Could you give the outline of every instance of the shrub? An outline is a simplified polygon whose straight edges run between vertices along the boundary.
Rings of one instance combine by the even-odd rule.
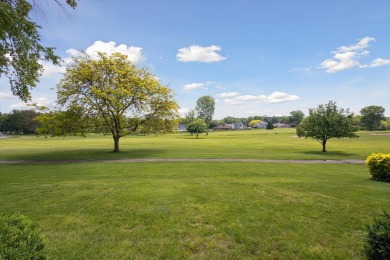
[[[33,223],[30,219],[23,215],[17,214],[7,215],[0,216],[0,259],[46,259],[45,244],[44,246],[43,238],[41,231],[37,225]]]
[[[386,212],[382,212],[384,213],[380,215],[374,219],[374,223],[366,226],[367,230],[366,242],[364,250],[366,255],[368,259],[373,259],[377,260],[386,259],[390,259],[390,215]]]
[[[373,177],[373,179],[383,181],[390,181],[390,154],[378,153],[373,153],[373,154],[366,158],[366,164],[368,165],[369,169],[370,172]]]

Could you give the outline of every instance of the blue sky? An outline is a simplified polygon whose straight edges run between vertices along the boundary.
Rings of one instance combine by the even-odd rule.
[[[340,107],[349,108],[357,114],[364,106],[377,105],[385,107],[386,115],[390,117],[390,2],[386,0],[381,1],[339,0],[317,1],[313,0],[299,1],[290,0],[280,1],[187,0],[173,1],[80,0],[78,7],[65,13],[50,1],[44,1],[42,6],[45,16],[35,12],[33,17],[42,27],[41,33],[43,45],[56,47],[56,53],[66,61],[79,50],[92,54],[97,51],[120,51],[128,54],[131,60],[143,67],[148,67],[163,83],[173,89],[182,113],[194,108],[198,98],[204,95],[212,96],[216,101],[215,119],[220,119],[226,116],[245,117],[256,115],[288,115],[291,111],[300,109],[307,114],[307,109],[334,100]],[[55,88],[64,69],[44,64],[46,70],[37,88],[33,90],[33,101],[54,108],[56,96]],[[2,77],[0,81],[0,111],[7,112],[13,109],[23,109],[26,105],[10,95],[8,81]]]

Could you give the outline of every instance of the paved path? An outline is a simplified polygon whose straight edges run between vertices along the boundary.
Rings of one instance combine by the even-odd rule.
[[[128,163],[161,162],[238,162],[261,163],[282,163],[305,164],[364,164],[364,160],[304,160],[285,160],[263,159],[228,159],[194,158],[165,158],[145,159],[139,158],[141,159],[129,159],[99,160],[39,160],[0,160],[0,164],[45,164],[68,163]]]

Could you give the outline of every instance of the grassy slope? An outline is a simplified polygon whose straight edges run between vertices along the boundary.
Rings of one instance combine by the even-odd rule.
[[[317,141],[296,138],[294,129],[278,129],[270,130],[233,131],[212,133],[208,136],[201,136],[199,140],[188,134],[176,134],[156,137],[152,136],[134,136],[124,137],[120,140],[122,152],[118,154],[111,153],[113,142],[110,136],[90,136],[86,138],[78,137],[54,138],[38,138],[31,136],[18,138],[0,139],[0,159],[106,159],[129,158],[250,158],[273,159],[364,159],[373,152],[390,152],[390,135],[384,136],[376,135],[366,132],[359,133],[360,139],[330,139],[327,146],[328,153],[321,153],[321,145]]]
[[[389,210],[390,191],[389,183],[370,182],[366,167],[362,165],[313,165],[234,163],[149,163],[117,164],[84,163],[80,164],[32,165],[0,165],[0,212],[20,212],[38,222],[43,229],[50,253],[56,258],[74,259],[133,258],[149,259],[154,258],[235,259],[239,258],[276,259],[316,259],[320,258],[355,259],[361,257],[361,250],[364,224],[371,220],[373,215],[384,209]]]

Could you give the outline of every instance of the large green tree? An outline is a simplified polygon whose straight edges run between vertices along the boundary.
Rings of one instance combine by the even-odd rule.
[[[381,121],[385,119],[384,112],[385,114],[385,110],[386,109],[381,106],[369,106],[365,107],[360,110],[361,116],[361,123],[365,129],[367,129],[370,131],[374,130],[379,128],[380,126]]]
[[[202,119],[206,122],[207,130],[212,120],[213,114],[214,116],[215,106],[215,99],[210,96],[202,96],[197,100],[195,110],[198,118]],[[208,130],[206,133],[208,134]]]
[[[58,85],[57,92],[58,98],[57,102],[68,111],[73,111],[72,116],[77,124],[78,116],[87,129],[93,127],[99,131],[111,133],[114,141],[114,152],[119,152],[119,141],[121,137],[138,131],[152,133],[160,133],[174,130],[177,124],[178,116],[177,110],[178,106],[174,99],[171,89],[160,84],[157,78],[145,69],[137,67],[129,61],[127,56],[119,53],[115,53],[109,56],[104,53],[99,53],[96,60],[85,54],[75,58]],[[75,130],[80,131],[76,126]]]
[[[40,1],[32,1],[32,5],[26,0],[0,0],[0,76],[5,75],[9,80],[13,94],[17,96],[23,101],[27,101],[31,100],[30,89],[36,86],[39,77],[43,70],[43,66],[38,62],[42,59],[50,61],[54,64],[59,65],[60,59],[54,52],[54,48],[50,47],[45,47],[41,45],[41,38],[38,31],[41,27],[30,18],[29,15],[33,8]],[[67,4],[73,8],[77,6],[76,0],[66,0]],[[57,4],[61,5],[60,0],[54,0]]]
[[[322,151],[326,153],[326,145],[328,140],[332,138],[353,138],[358,136],[354,133],[359,129],[353,121],[353,113],[349,113],[349,109],[337,108],[336,102],[330,101],[324,105],[320,105],[316,108],[309,109],[309,116],[303,119],[299,126],[297,128],[297,135],[300,137],[311,138],[321,143],[322,145]]]

